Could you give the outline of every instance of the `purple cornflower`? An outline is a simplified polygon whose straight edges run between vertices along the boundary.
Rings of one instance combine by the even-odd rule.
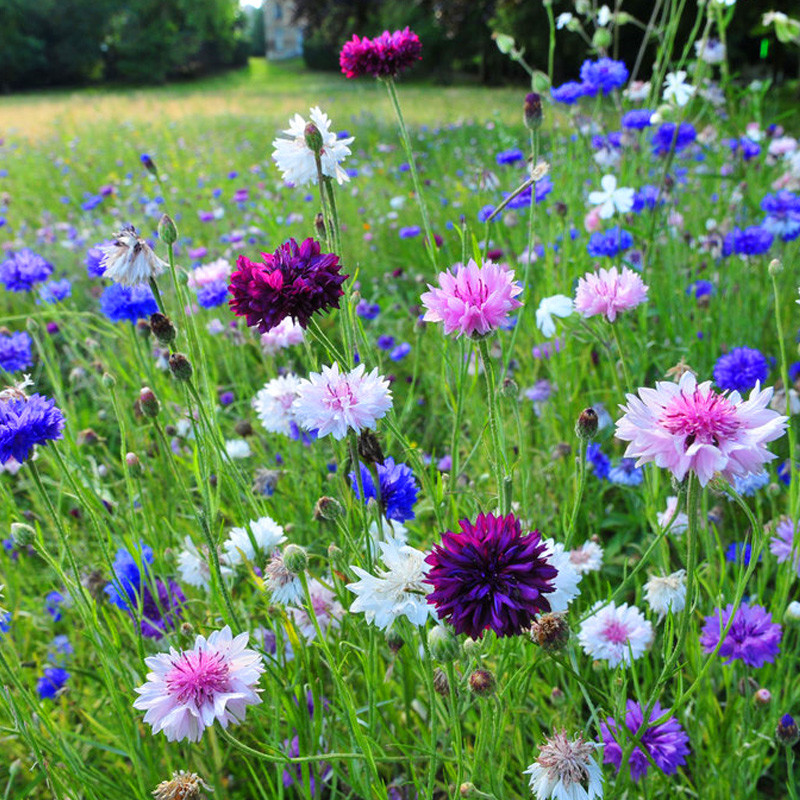
[[[370,75],[377,78],[395,77],[421,59],[422,45],[417,35],[407,27],[392,33],[385,31],[379,36],[372,39],[366,37],[360,38],[356,35],[342,47],[339,59],[342,72],[349,78],[354,78]]]
[[[601,735],[604,746],[603,763],[613,764],[618,774],[622,766],[622,751],[630,739],[642,735],[629,758],[630,773],[633,780],[638,782],[648,771],[650,767],[649,755],[663,773],[669,775],[675,773],[679,767],[685,764],[685,758],[689,753],[689,738],[676,718],[672,716],[662,723],[655,722],[666,713],[657,700],[654,705],[645,725],[642,705],[629,699],[626,704],[626,712],[624,726],[619,726],[615,720],[609,717],[601,725]]]
[[[24,331],[10,333],[6,335],[0,334],[0,367],[7,372],[14,372],[29,367],[34,363],[31,350],[32,342],[30,335]]]
[[[600,91],[607,94],[615,89],[624,86],[628,79],[629,75],[627,68],[623,62],[603,57],[594,62],[589,60],[585,61],[581,66],[580,75],[582,82],[590,87],[593,95]]]
[[[774,535],[770,540],[770,551],[776,556],[778,563],[784,563],[791,560],[794,569],[800,577],[800,537],[797,537],[798,530],[790,518],[784,516],[775,527]]]
[[[392,349],[395,344],[395,337],[388,335],[380,335],[377,340],[377,345],[379,349],[387,351]]]
[[[588,443],[586,450],[586,457],[587,463],[592,469],[595,475],[602,480],[608,479],[611,466],[610,458],[602,452],[599,443]]]
[[[113,322],[128,321],[135,324],[138,319],[146,319],[159,310],[155,299],[150,288],[145,284],[130,287],[115,283],[104,289],[100,297],[100,304],[102,312]]]
[[[55,401],[38,394],[27,397],[11,397],[7,399],[0,399],[0,464],[4,464],[12,458],[21,463],[29,457],[35,445],[61,439],[65,422],[62,412],[55,405]]]
[[[105,271],[105,267],[101,265],[107,249],[113,245],[113,241],[107,240],[92,245],[87,251],[85,260],[87,275],[92,278],[103,277]]]
[[[635,109],[628,112],[622,117],[621,122],[622,127],[637,130],[641,130],[651,126],[651,119],[654,112],[648,109]]]
[[[424,581],[434,587],[426,600],[435,606],[439,618],[450,622],[458,634],[465,633],[473,638],[481,638],[486,629],[491,629],[500,637],[519,634],[530,625],[535,615],[550,611],[551,606],[545,595],[555,591],[554,581],[558,573],[545,556],[546,549],[537,530],[523,535],[520,523],[512,513],[504,517],[481,513],[477,516],[474,526],[468,519],[460,520],[461,533],[447,531],[442,534],[442,543],[435,545],[424,561],[430,565]]]
[[[771,614],[762,606],[742,603],[733,616],[734,620],[717,654],[726,659],[725,664],[739,658],[748,666],[759,668],[766,663],[774,663],[775,657],[780,653],[781,625],[772,622]],[[700,638],[700,642],[706,654],[713,653],[720,641],[721,634],[733,614],[733,604],[728,604],[724,610],[717,608],[713,614],[705,618],[705,623]]]
[[[399,237],[403,239],[415,238],[421,234],[421,230],[420,226],[407,226],[399,229]]]
[[[378,475],[380,498],[377,495],[372,474],[366,466],[359,461],[362,484],[366,500],[374,499],[378,501],[386,519],[401,522],[415,518],[413,507],[417,500],[419,488],[412,471],[406,464],[394,462],[393,458],[386,457],[383,464],[374,464]],[[360,499],[360,495],[355,471],[349,473],[350,482],[356,497]]]
[[[40,699],[55,699],[58,693],[62,691],[67,681],[70,677],[70,673],[62,668],[56,667],[48,667],[44,669],[43,676],[37,682],[37,689]]]
[[[649,185],[644,185],[635,193],[632,211],[639,213],[646,208],[652,210],[658,205],[664,205],[665,199],[657,186]]]
[[[744,161],[747,161],[760,155],[761,151],[760,145],[748,137],[742,137],[739,139],[727,139],[722,142],[729,146],[733,155],[737,155],[740,150]]]
[[[738,347],[720,357],[714,366],[713,373],[714,380],[718,387],[723,390],[737,391],[741,394],[749,391],[754,388],[757,383],[763,384],[769,373],[769,364],[765,356],[757,349],[746,347]]]
[[[772,233],[764,227],[758,226],[751,226],[744,229],[735,228],[724,237],[722,251],[722,256],[727,257],[733,254],[742,255],[758,255],[766,253],[772,245],[774,238]]]
[[[676,132],[676,123],[668,122],[662,124],[654,133],[651,140],[652,150],[655,155],[665,155],[672,150],[676,153],[680,153],[695,141],[697,136],[695,128],[689,122],[681,122]]]
[[[20,292],[29,291],[38,283],[45,281],[54,272],[54,267],[41,256],[28,248],[24,248],[11,255],[0,263],[0,281],[8,291]]]
[[[512,209],[518,209],[530,207],[533,198],[537,204],[539,203],[553,191],[553,182],[546,176],[534,184],[535,188],[534,192],[530,187],[520,193],[507,204],[507,208]],[[510,194],[503,192],[504,199]]]
[[[254,262],[243,256],[238,256],[237,271],[231,275],[229,291],[233,296],[229,301],[230,307],[237,316],[244,316],[249,327],[257,326],[262,335],[289,316],[305,329],[315,313],[339,307],[339,298],[344,294],[340,286],[349,276],[341,273],[338,255],[321,253],[320,244],[310,237],[299,245],[293,237],[271,254],[262,253],[263,262]]]
[[[361,318],[371,320],[375,319],[380,314],[380,305],[377,303],[370,303],[363,299],[361,299],[356,307],[356,312]]]
[[[761,210],[767,213],[761,226],[775,236],[779,236],[785,242],[792,241],[800,236],[800,196],[786,190],[781,190],[773,194],[766,194],[761,203]]]
[[[61,606],[66,602],[66,597],[60,591],[54,590],[45,595],[45,609],[55,623],[62,619],[62,613]]]
[[[604,232],[598,231],[592,234],[587,245],[588,254],[594,257],[607,257],[612,258],[622,252],[631,248],[634,242],[632,235],[626,230],[616,226]]]
[[[586,96],[593,93],[590,87],[585,84],[571,81],[556,87],[551,87],[551,95],[554,101],[567,105],[573,105],[582,97]]]
[[[62,301],[71,296],[71,283],[69,279],[63,279],[59,280],[52,280],[42,284],[39,288],[39,295],[40,301],[49,304],[54,304]]]

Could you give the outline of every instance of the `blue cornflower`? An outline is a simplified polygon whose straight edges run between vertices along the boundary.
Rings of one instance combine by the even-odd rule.
[[[486,204],[480,209],[478,213],[478,218],[479,222],[486,222],[492,214],[494,210],[495,206],[490,204]]]
[[[665,202],[665,198],[657,186],[651,185],[644,185],[634,194],[634,204],[632,209],[635,213],[639,213],[646,208],[651,210],[655,208],[657,204],[662,206]]]
[[[747,567],[750,563],[752,552],[752,548],[750,543],[736,542],[732,542],[726,550],[725,555],[726,560],[731,563],[742,563]],[[759,562],[763,559],[759,556]]]
[[[507,209],[518,209],[530,207],[532,196],[536,203],[539,203],[553,191],[553,184],[549,177],[544,177],[535,183],[535,191],[529,187],[520,193],[507,204]],[[503,193],[504,199],[511,193]]]
[[[418,226],[409,226],[407,227],[400,228],[399,233],[400,238],[406,239],[409,238],[413,238],[419,236],[421,232],[421,228]]]
[[[211,308],[221,305],[226,302],[228,295],[228,283],[224,280],[216,280],[197,288],[197,301],[200,306],[204,308]]]
[[[387,335],[380,335],[377,340],[377,345],[379,349],[388,351],[392,349],[395,344],[395,340],[393,336]]]
[[[107,287],[103,292],[100,298],[101,311],[113,322],[128,321],[136,323],[138,319],[148,318],[159,309],[150,288],[146,284],[142,284],[130,287],[115,283]]]
[[[767,378],[770,368],[766,357],[757,349],[745,347],[737,347],[718,359],[713,370],[713,376],[716,383],[722,390],[737,391],[741,393],[748,392],[759,382],[763,383]]]
[[[608,479],[611,466],[610,459],[602,451],[599,444],[595,443],[589,443],[586,449],[586,457],[587,463],[592,469],[595,475],[602,480]]]
[[[800,196],[786,190],[781,190],[773,194],[766,194],[761,203],[761,209],[767,214],[761,226],[774,235],[779,237],[786,242],[794,240],[800,236]]]
[[[735,228],[724,237],[722,251],[722,256],[727,257],[733,254],[742,255],[758,255],[766,253],[772,245],[774,240],[773,234],[765,228],[760,226],[750,226],[744,229]]]
[[[116,581],[106,585],[104,590],[113,604],[124,610],[128,610],[130,601],[135,600],[139,589],[143,583],[140,567],[133,555],[124,548],[120,548],[117,552],[113,565]],[[140,563],[146,570],[146,566],[152,563],[154,558],[152,549],[145,545],[140,545]]]
[[[777,478],[785,485],[789,486],[791,482],[791,474],[790,461],[787,459],[780,463],[776,470]]]
[[[0,401],[0,463],[4,464],[12,457],[18,462],[22,463],[29,457],[35,445],[61,439],[65,422],[62,412],[55,405],[55,401],[36,393],[26,399],[14,398]]]
[[[414,518],[413,506],[416,502],[419,489],[412,471],[406,464],[400,463],[396,464],[391,457],[387,457],[383,464],[375,464],[377,471],[380,490],[380,504],[386,519],[401,522]],[[365,465],[359,462],[364,493],[366,500],[377,498],[372,474]],[[354,493],[360,498],[355,472],[350,472],[349,477]]]
[[[738,494],[742,496],[753,496],[756,492],[769,484],[770,480],[769,474],[765,469],[758,473],[751,473],[745,476],[734,476],[733,487]]]
[[[47,658],[52,662],[59,662],[63,661],[64,657],[74,653],[74,649],[67,636],[62,634],[55,637],[50,646],[51,650]]]
[[[598,231],[592,234],[587,245],[587,250],[589,254],[595,257],[607,256],[612,258],[622,252],[631,248],[634,242],[632,235],[626,230],[616,226],[604,232]]]
[[[356,307],[356,312],[361,318],[371,320],[376,318],[380,312],[380,307],[378,303],[370,303],[362,298]]]
[[[65,602],[66,598],[61,592],[55,590],[48,593],[45,597],[45,610],[52,618],[54,622],[60,621],[62,617],[61,605]]]
[[[611,483],[628,486],[639,486],[643,481],[643,473],[642,469],[636,466],[636,459],[630,458],[622,458],[618,464],[610,469],[608,473],[608,479]]]
[[[695,141],[697,136],[695,128],[689,122],[681,122],[676,134],[676,123],[668,122],[662,124],[654,133],[651,140],[652,152],[656,155],[665,155],[674,149],[675,153],[680,153]]]
[[[702,297],[714,295],[715,291],[715,287],[711,282],[704,280],[697,280],[687,286],[686,291],[687,296],[692,296],[698,299]]]
[[[55,699],[56,695],[63,689],[67,681],[70,677],[70,673],[59,667],[48,667],[44,669],[44,675],[37,681],[37,689],[40,699]]]
[[[54,304],[62,301],[71,296],[71,284],[70,280],[65,278],[60,280],[52,280],[42,284],[39,288],[39,295],[40,301],[49,304]]]
[[[581,65],[580,76],[584,84],[592,87],[592,95],[600,91],[606,94],[625,85],[629,76],[628,70],[623,62],[607,58],[601,58],[594,62],[587,60]]]
[[[25,248],[11,255],[4,261],[0,263],[0,281],[7,290],[17,292],[30,291],[34,285],[47,279],[54,272],[54,267],[40,255],[29,249]]]
[[[411,345],[407,342],[403,342],[392,350],[389,355],[389,358],[393,361],[398,362],[405,358],[409,353],[411,349]]]
[[[636,109],[628,112],[622,117],[621,122],[622,127],[630,129],[641,130],[652,125],[651,119],[654,112],[648,109]]]
[[[34,363],[31,351],[32,341],[30,335],[26,332],[22,331],[0,336],[0,367],[7,372],[14,372],[29,367]]]
[[[794,383],[800,376],[800,362],[794,362],[789,365],[788,371],[791,382]]]
[[[509,150],[503,151],[496,155],[496,162],[498,165],[511,164],[524,160],[524,154],[519,148],[514,148]]]
[[[10,612],[0,613],[0,635],[7,633],[11,629],[12,613]]]
[[[723,144],[727,145],[731,150],[732,154],[736,155],[740,149],[744,160],[746,161],[756,157],[761,154],[761,148],[759,144],[747,137],[742,137],[738,139],[735,138],[723,140]]]
[[[87,251],[85,261],[87,273],[92,278],[104,276],[105,268],[100,265],[105,255],[105,248],[110,246],[114,243],[110,241],[103,241],[92,245]]]
[[[575,104],[581,97],[586,96],[592,92],[591,88],[585,84],[572,81],[565,83],[558,87],[551,87],[551,95],[554,101],[569,105]]]
[[[92,210],[102,203],[104,199],[102,195],[97,194],[90,197],[83,202],[81,206],[83,210],[88,211]]]

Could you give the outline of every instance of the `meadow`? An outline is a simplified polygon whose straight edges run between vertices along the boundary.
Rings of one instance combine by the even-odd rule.
[[[529,88],[448,87],[403,81],[404,49],[380,80],[308,73],[297,64],[252,63],[242,72],[164,88],[63,91],[0,98],[0,362],[5,390],[0,393],[0,794],[3,800],[366,798],[380,800],[443,798],[797,798],[798,687],[800,477],[796,467],[800,322],[796,265],[800,235],[800,114],[769,83],[740,83],[725,62],[709,56],[730,10],[712,14],[690,43],[665,39],[664,58],[646,87],[600,47],[572,86],[551,88],[537,71]],[[354,72],[375,66],[353,48]]]

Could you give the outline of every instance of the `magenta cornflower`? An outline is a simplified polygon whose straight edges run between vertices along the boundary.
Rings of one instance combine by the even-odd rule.
[[[332,434],[335,439],[340,440],[346,436],[348,428],[358,432],[366,428],[374,429],[377,420],[383,417],[392,406],[392,397],[388,382],[374,369],[365,375],[365,366],[361,364],[349,372],[340,372],[338,364],[334,363],[332,367],[322,366],[322,373],[312,373],[296,387],[297,398],[291,408],[297,422],[306,430],[315,430],[318,436]]]
[[[787,418],[768,408],[773,392],[772,387],[761,391],[757,385],[745,401],[736,391],[729,394],[714,392],[709,380],[698,385],[693,373],[687,372],[682,375],[679,383],[657,382],[655,388],[639,388],[639,396],[627,394],[628,405],[621,407],[625,414],[616,423],[616,437],[629,443],[624,457],[638,458],[637,467],[650,462],[667,469],[680,481],[691,471],[695,472],[702,486],[706,485],[717,472],[729,479],[759,472],[765,463],[775,458],[764,445],[782,436],[786,428]]]
[[[720,656],[727,659],[724,663],[730,663],[734,660],[739,659],[749,666],[758,668],[767,663],[773,663],[780,650],[782,632],[780,624],[772,622],[771,614],[762,606],[742,603],[735,613],[733,622],[718,652]],[[721,634],[733,614],[733,604],[728,604],[725,609],[715,609],[715,613],[707,617],[700,637],[700,643],[707,654],[712,653],[720,642]]]
[[[249,633],[242,633],[234,638],[228,626],[212,633],[207,640],[199,634],[192,649],[179,652],[174,649],[145,659],[145,663],[152,671],[148,673],[146,683],[135,690],[140,695],[134,702],[134,708],[147,711],[143,720],[151,725],[154,734],[163,730],[169,741],[200,741],[205,728],[211,727],[216,719],[226,729],[231,722],[243,722],[247,706],[261,703],[257,684],[264,667],[261,655],[253,650],[246,649]]]
[[[507,319],[510,312],[523,304],[515,299],[522,291],[522,287],[513,280],[514,272],[492,262],[485,262],[480,266],[471,259],[466,266],[459,264],[455,265],[455,275],[450,271],[441,272],[438,277],[440,288],[428,285],[429,291],[422,294],[421,299],[426,311],[423,320],[433,322],[443,322],[445,335],[455,332],[458,337],[463,334],[474,337],[484,336],[494,331]]]
[[[689,753],[689,738],[675,717],[669,717],[665,722],[655,723],[666,712],[657,701],[654,705],[647,723],[644,722],[644,710],[638,702],[627,700],[624,725],[620,726],[613,718],[608,718],[601,725],[601,733],[604,746],[603,762],[613,764],[618,774],[622,765],[622,749],[645,728],[628,761],[632,780],[637,781],[647,773],[650,767],[649,755],[661,771],[668,775],[675,773],[679,767],[685,764],[685,758]]]
[[[618,313],[632,309],[646,301],[649,287],[644,283],[637,273],[624,266],[620,273],[614,265],[609,269],[601,268],[598,272],[588,273],[579,279],[575,300],[575,309],[585,318],[603,314],[610,323],[614,321]]]
[[[395,77],[421,59],[422,46],[417,34],[407,28],[390,33],[385,30],[380,36],[370,39],[366,37],[360,38],[356,35],[342,47],[339,60],[342,72],[349,78],[355,78],[367,75],[378,78]]]
[[[339,299],[343,294],[341,284],[350,276],[341,274],[338,255],[321,253],[320,244],[310,237],[299,245],[292,237],[272,254],[262,253],[263,262],[254,262],[242,255],[237,260],[237,271],[231,275],[229,291],[233,296],[228,302],[236,316],[245,316],[248,326],[257,326],[262,335],[287,318],[292,318],[303,328],[307,327],[313,314],[339,307]]]
[[[435,545],[424,561],[431,566],[427,571],[425,581],[434,587],[427,600],[434,605],[440,619],[449,621],[458,633],[464,633],[479,639],[488,628],[501,637],[515,635],[529,627],[535,615],[550,611],[551,607],[546,595],[555,591],[554,581],[559,571],[549,563],[545,554],[546,548],[537,530],[523,535],[520,523],[512,513],[504,517],[481,513],[473,524],[468,520],[460,520],[461,533],[444,532],[441,545]]]

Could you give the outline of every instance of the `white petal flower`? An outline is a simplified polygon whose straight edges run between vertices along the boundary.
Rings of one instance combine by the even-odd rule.
[[[537,759],[524,773],[530,776],[529,787],[538,800],[600,800],[603,796],[603,777],[602,772],[593,755],[598,746],[596,743],[584,740],[580,734],[573,740],[568,739],[565,730],[550,737],[540,749],[540,753]]]
[[[210,562],[207,549],[205,547],[201,549],[196,546],[190,537],[186,536],[184,540],[184,548],[178,556],[178,570],[183,582],[199,588],[206,589],[210,586],[211,580]],[[220,564],[223,577],[231,576],[232,571],[224,555],[220,555]]]
[[[292,426],[297,424],[293,410],[293,406],[298,396],[298,389],[302,380],[294,374],[290,373],[270,380],[256,395],[253,400],[252,405],[262,424],[267,431],[288,436],[292,435]]]
[[[602,191],[592,191],[589,195],[589,202],[598,207],[599,216],[604,219],[610,218],[616,213],[626,213],[632,210],[634,203],[634,189],[625,187],[617,188],[617,178],[613,175],[604,175],[601,181]]]
[[[572,22],[574,18],[572,14],[568,12],[562,12],[556,19],[556,27],[560,30],[565,28]]]
[[[599,10],[597,16],[597,25],[600,27],[606,27],[612,19],[612,14],[610,9],[607,5],[603,5]]]
[[[565,613],[570,602],[581,593],[578,585],[583,577],[570,562],[570,554],[566,551],[562,543],[557,543],[551,538],[542,541],[546,548],[543,554],[549,563],[556,568],[558,574],[554,581],[555,591],[546,595],[553,613]]]
[[[579,548],[570,551],[569,556],[571,564],[581,576],[592,571],[598,571],[602,568],[603,558],[603,549],[595,542],[591,540],[587,540]]]
[[[663,98],[666,101],[673,101],[680,107],[685,106],[689,101],[696,91],[696,87],[686,83],[687,72],[682,70],[673,73],[669,73],[665,76]]]
[[[686,570],[680,570],[667,576],[651,576],[645,585],[645,599],[652,610],[658,614],[659,622],[671,610],[674,615],[684,610],[686,598]]]
[[[565,318],[571,315],[574,311],[574,304],[572,298],[559,294],[548,297],[542,299],[536,311],[536,323],[538,328],[546,338],[550,338],[555,334],[556,328],[553,317]]]
[[[286,541],[283,528],[267,515],[257,520],[249,522],[250,533],[246,528],[238,527],[231,529],[228,539],[223,546],[229,564],[236,565],[242,562],[243,557],[250,561],[254,560],[257,553],[269,553],[276,547]]]
[[[631,658],[636,659],[642,656],[652,642],[653,634],[653,626],[634,605],[629,607],[627,602],[618,607],[612,602],[606,604],[599,600],[593,607],[593,613],[586,619],[581,627],[578,637],[579,642],[586,653],[595,659],[607,661],[608,665],[613,668],[621,664],[629,665]]]
[[[147,283],[165,270],[168,266],[164,261],[157,257],[146,241],[139,236],[133,226],[127,226],[114,236],[113,242],[101,248],[104,253],[100,266],[104,269],[103,277],[125,286],[131,286]]]
[[[245,439],[235,439],[231,440],[227,440],[225,444],[226,452],[231,459],[241,459],[248,458],[251,454],[251,449],[248,443]]]

